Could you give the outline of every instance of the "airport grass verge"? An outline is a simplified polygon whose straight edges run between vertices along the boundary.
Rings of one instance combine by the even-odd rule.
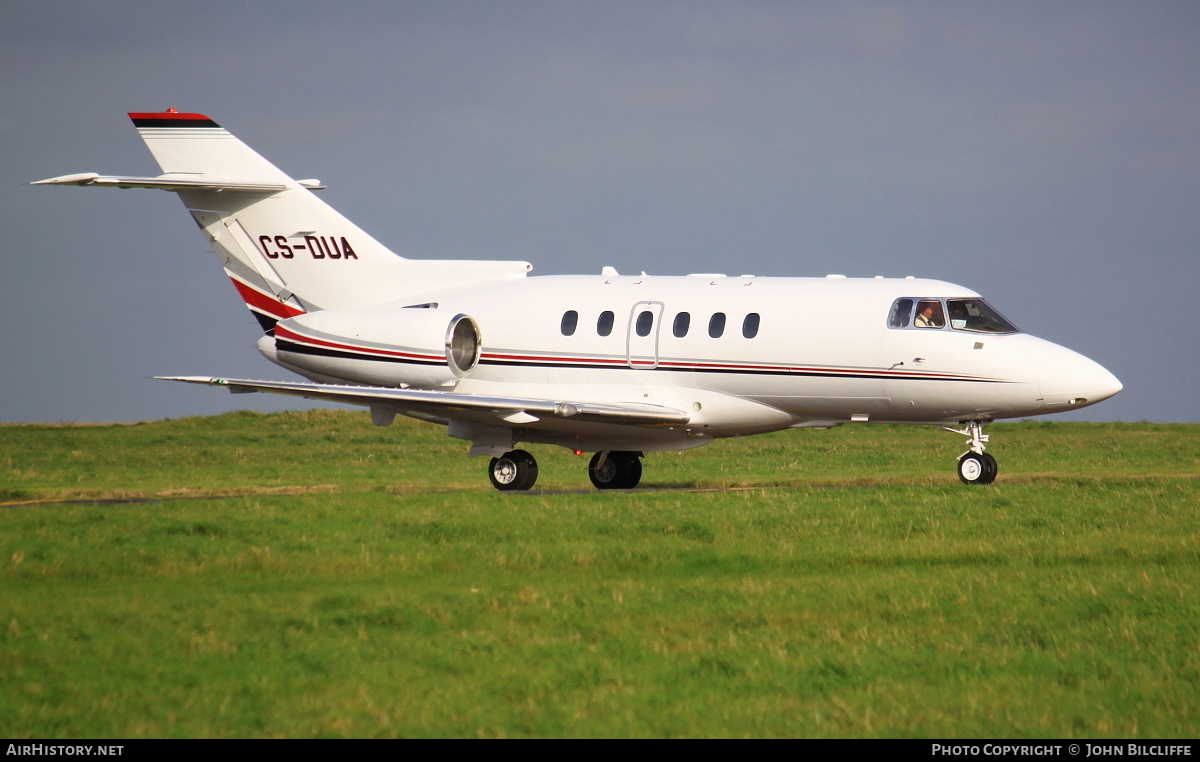
[[[963,439],[925,427],[863,427],[789,432],[647,457],[643,489],[605,494],[590,490],[583,459],[557,448],[533,448],[542,470],[531,494],[501,494],[488,486],[482,459],[465,459],[464,444],[416,422],[376,429],[362,412],[315,411],[266,415],[249,413],[118,426],[0,426],[0,734],[10,738],[539,736],[1183,738],[1200,736],[1200,573],[1198,549],[1200,425],[1025,422],[991,427],[1001,477],[990,487],[959,485],[952,469]]]

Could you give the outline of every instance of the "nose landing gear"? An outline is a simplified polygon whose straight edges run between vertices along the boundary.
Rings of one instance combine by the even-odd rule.
[[[987,453],[973,453],[969,452],[961,456],[958,462],[958,472],[960,480],[965,484],[989,484],[993,482],[997,474],[998,467],[995,458]]]
[[[968,421],[966,429],[960,430],[947,427],[941,427],[947,431],[969,437],[967,441],[969,449],[959,457],[957,467],[959,479],[963,484],[991,484],[997,476],[998,466],[994,457],[985,452],[985,443],[989,440],[989,436],[981,432],[985,421]]]

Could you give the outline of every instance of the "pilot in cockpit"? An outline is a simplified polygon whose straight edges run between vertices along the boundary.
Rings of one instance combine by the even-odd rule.
[[[940,301],[931,300],[919,302],[916,317],[914,320],[914,326],[918,327],[939,328],[943,327],[945,323]]]
[[[962,302],[951,302],[949,307],[951,327],[957,329],[962,329],[967,327],[968,312],[965,306]]]

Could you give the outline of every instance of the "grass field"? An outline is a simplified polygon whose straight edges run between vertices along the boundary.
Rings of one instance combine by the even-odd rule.
[[[1,426],[0,444],[0,737],[655,736],[1194,738],[1200,735],[1200,425],[1021,423],[989,427],[1001,475],[992,487],[962,487],[952,469],[964,439],[929,428],[863,427],[789,432],[647,457],[643,487],[631,492],[595,493],[586,480],[586,461],[558,448],[533,448],[542,469],[532,494],[498,493],[487,484],[485,459],[465,459],[465,445],[422,423],[374,428],[365,413],[316,411],[268,415],[247,413],[119,426]]]

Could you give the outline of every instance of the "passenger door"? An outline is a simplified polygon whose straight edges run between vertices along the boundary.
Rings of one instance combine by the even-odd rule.
[[[658,364],[658,339],[664,306],[662,302],[644,301],[634,305],[630,313],[627,329],[627,363],[630,368],[643,369],[655,369]]]

